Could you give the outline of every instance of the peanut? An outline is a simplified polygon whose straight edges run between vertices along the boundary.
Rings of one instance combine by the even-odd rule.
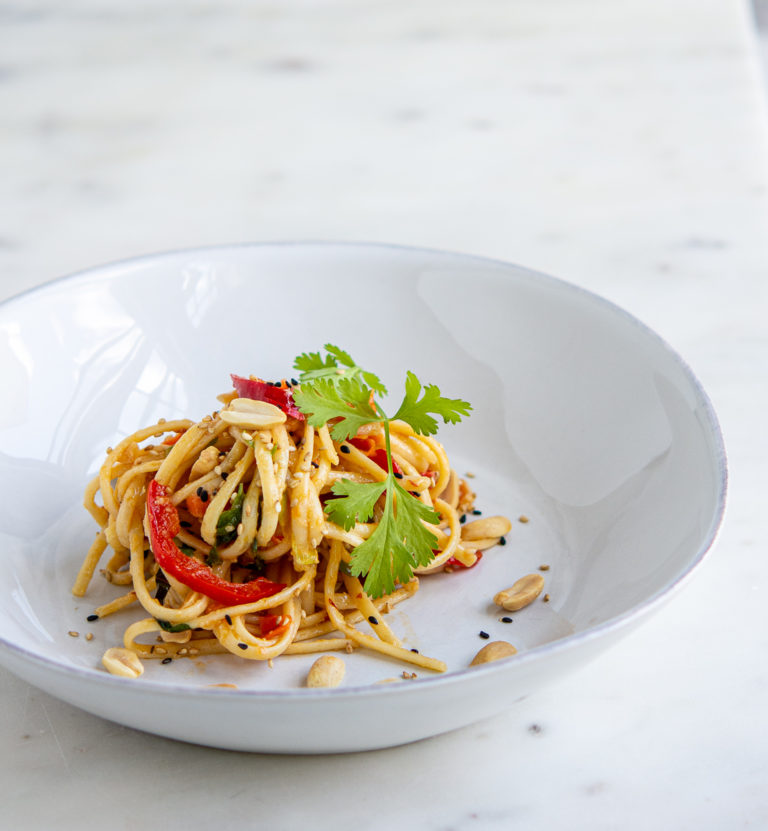
[[[137,655],[133,651],[123,648],[114,647],[107,650],[102,657],[102,663],[107,670],[112,674],[117,676],[129,678],[137,678],[143,673],[144,669],[142,662]]]
[[[219,414],[221,419],[226,422],[241,427],[255,429],[261,429],[285,423],[287,416],[281,409],[271,403],[245,398],[236,398],[230,404],[228,408],[221,410]]]
[[[511,523],[508,518],[501,516],[491,516],[472,521],[463,526],[461,535],[464,540],[482,540],[488,538],[499,538],[510,532],[511,528]]]
[[[323,655],[315,661],[309,671],[306,681],[307,687],[318,688],[324,687],[326,688],[337,687],[343,679],[345,672],[345,664],[342,659],[334,655]]]
[[[504,641],[494,641],[483,647],[476,655],[469,666],[474,666],[494,661],[517,654],[517,649],[509,643]]]
[[[493,602],[509,611],[518,611],[533,602],[540,594],[544,585],[544,578],[538,574],[529,574],[516,581],[511,587],[496,594]]]

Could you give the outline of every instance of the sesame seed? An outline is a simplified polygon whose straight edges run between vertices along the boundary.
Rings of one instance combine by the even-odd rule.
[[[71,637],[75,637],[75,638],[79,636],[79,634],[77,631],[71,630],[67,634]]]
[[[395,478],[399,479],[403,479],[403,474],[401,473],[395,472],[394,474]]]
[[[221,473],[221,477],[225,482],[228,477],[230,473],[224,472]]]
[[[472,472],[466,472],[465,475],[468,478],[475,478],[475,474]]]
[[[162,664],[166,665],[172,662],[172,657],[165,657],[167,658],[163,658],[161,662]]]
[[[504,623],[509,623],[513,622],[513,618],[504,616],[499,620]]]
[[[98,614],[91,614],[87,616],[86,620],[89,622],[93,622],[100,619]]]
[[[368,617],[368,622],[373,625],[377,625],[378,623],[378,619],[372,615]]]
[[[410,652],[411,651],[413,653],[419,654],[419,650],[415,648],[411,648]]]
[[[238,644],[239,649],[245,650],[248,648],[247,644],[240,642]]]
[[[480,637],[484,639],[489,639],[490,635],[486,632],[484,631],[480,631],[479,634]]]
[[[542,597],[543,602],[548,602],[550,601],[550,597],[548,593]]]
[[[226,613],[225,618],[225,619],[228,625],[232,626],[232,619],[230,615]]]
[[[544,571],[548,571],[550,567],[548,564],[543,564],[539,566],[539,570]]]
[[[197,488],[196,493],[198,497],[200,497],[203,491],[203,490],[202,486],[201,486]]]
[[[464,514],[462,514],[459,519],[460,523],[463,524],[466,522],[466,515]]]
[[[180,655],[186,655],[188,651],[189,650],[185,647],[183,648],[181,648],[178,653]]]
[[[201,493],[199,494],[201,501],[206,502],[207,502],[209,498],[209,494],[208,493],[205,489],[201,488]]]
[[[346,445],[341,445],[339,450],[343,453],[348,454],[351,452],[349,447]]]
[[[473,515],[481,515],[483,511],[476,509],[475,508],[472,512]]]
[[[292,386],[297,386],[299,382],[296,379],[292,378],[290,380]]]
[[[521,515],[518,519],[519,522],[524,524],[529,522],[529,518],[525,515]]]
[[[93,640],[94,636],[92,632],[91,634],[90,632],[85,635],[85,639],[88,641],[89,641]]]
[[[502,536],[499,541],[499,544],[503,546],[507,544],[507,541],[505,537],[503,536]]]
[[[165,647],[156,646],[154,650],[156,654],[163,655],[167,654],[167,649],[163,648]]]
[[[236,532],[238,536],[241,536],[243,532],[243,524],[239,523],[237,527]]]

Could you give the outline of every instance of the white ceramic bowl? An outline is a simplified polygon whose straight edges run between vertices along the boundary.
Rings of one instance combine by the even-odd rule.
[[[621,309],[574,286],[515,266],[461,255],[375,245],[279,244],[203,249],[153,256],[99,268],[46,285],[0,305],[0,362],[7,398],[0,415],[0,530],[4,550],[0,581],[0,659],[7,668],[48,692],[107,719],[165,736],[232,749],[309,753],[379,748],[430,736],[495,714],[608,646],[654,610],[690,575],[712,543],[723,512],[727,471],[721,437],[711,404],[688,368],[660,338]],[[300,687],[313,656],[281,657],[273,668],[228,657],[150,665],[138,682],[115,678],[100,668],[100,657],[138,610],[88,625],[86,614],[115,591],[100,584],[82,601],[68,591],[95,528],[81,507],[82,491],[108,445],[160,416],[198,418],[215,407],[215,395],[229,388],[229,373],[290,376],[293,356],[331,341],[347,349],[398,391],[408,370],[475,405],[471,419],[439,435],[460,473],[471,470],[483,513],[504,513],[515,520],[506,546],[494,549],[471,571],[424,578],[418,596],[392,613],[391,622],[407,644],[448,661],[449,673],[384,685],[375,681],[399,675],[404,667],[359,651],[349,657],[345,686],[330,691]],[[502,624],[492,595],[545,563],[549,603],[540,600]],[[518,646],[516,657],[470,670],[467,663],[482,645],[481,630]],[[221,682],[236,683],[238,690],[210,687]]]

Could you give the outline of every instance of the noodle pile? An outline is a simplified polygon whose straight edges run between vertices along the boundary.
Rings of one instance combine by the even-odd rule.
[[[165,421],[140,429],[109,450],[98,474],[86,489],[84,505],[101,528],[79,571],[72,593],[83,597],[108,547],[112,553],[100,572],[107,581],[128,591],[94,611],[100,619],[139,603],[148,616],[126,627],[123,646],[142,659],[185,657],[228,652],[245,659],[267,661],[283,654],[313,653],[364,647],[428,670],[445,671],[445,663],[404,647],[382,617],[395,605],[413,596],[420,584],[417,576],[379,599],[366,594],[360,580],[347,571],[351,551],[374,532],[379,512],[370,523],[358,523],[348,531],[328,520],[322,506],[336,481],[379,482],[387,478],[378,455],[385,446],[382,424],[367,424],[350,441],[334,442],[327,426],[316,428],[293,417],[257,430],[238,424],[235,392],[219,397],[225,406],[196,423],[187,420]],[[391,451],[401,485],[439,513],[440,525],[429,526],[439,541],[433,562],[419,573],[474,565],[481,550],[497,543],[499,538],[462,543],[460,519],[473,508],[474,494],[451,468],[443,447],[431,437],[419,435],[404,421],[391,421]],[[234,583],[247,583],[258,576],[285,586],[268,597],[227,606],[161,570],[151,548],[146,506],[148,487],[153,480],[163,486],[181,521],[174,543],[185,555],[209,566],[214,575]],[[365,621],[370,633],[355,627]]]

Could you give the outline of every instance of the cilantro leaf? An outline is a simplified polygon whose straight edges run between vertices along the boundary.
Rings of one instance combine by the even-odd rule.
[[[421,521],[439,522],[439,516],[435,511],[408,493],[392,479],[387,485],[387,509],[372,535],[353,551],[350,560],[350,572],[356,576],[366,575],[364,586],[365,592],[374,598],[393,591],[396,583],[406,584],[411,578],[414,568],[428,564],[434,557],[433,548],[437,547],[437,538]]]
[[[160,628],[167,632],[176,633],[188,630],[191,628],[188,624],[184,623],[171,624],[170,622],[155,618],[155,621],[159,624]]]
[[[386,488],[387,482],[358,483],[348,479],[343,479],[333,484],[332,492],[337,498],[327,500],[324,507],[326,515],[334,522],[349,531],[354,526],[356,521],[367,522],[373,515],[374,505]]]
[[[353,378],[341,378],[335,382],[325,378],[321,378],[308,385],[293,389],[294,402],[307,418],[309,424],[315,427],[321,427],[333,419],[341,419],[331,428],[331,434],[334,439],[341,441],[355,434],[361,426],[380,420],[380,416],[370,404],[370,391],[360,380]]]
[[[234,541],[237,536],[237,529],[242,517],[243,504],[245,496],[242,483],[240,484],[237,493],[232,497],[229,509],[222,511],[217,522],[216,537],[216,545],[226,545]]]
[[[467,402],[460,399],[449,399],[441,396],[439,388],[435,385],[428,385],[423,388],[423,396],[419,400],[419,395],[422,390],[422,386],[415,374],[409,371],[405,385],[405,397],[397,412],[393,418],[402,420],[410,424],[416,432],[425,435],[431,435],[437,432],[438,427],[437,422],[433,415],[437,415],[443,418],[444,423],[457,423],[463,416],[468,415],[471,405]]]
[[[303,353],[294,360],[294,368],[306,373],[322,371],[323,370],[336,367],[336,363],[330,354],[324,361],[319,352],[312,352],[308,353]]]
[[[324,346],[329,355],[334,357],[339,362],[348,367],[355,367],[357,366],[355,362],[347,352],[339,347],[329,343]]]
[[[321,379],[329,379],[334,383],[339,382],[343,379],[362,377],[367,385],[378,394],[386,394],[386,388],[375,374],[364,370],[356,363],[349,353],[339,347],[329,343],[324,348],[328,354],[323,358],[320,352],[303,353],[294,360],[294,368],[300,371],[299,382],[303,384]]]

